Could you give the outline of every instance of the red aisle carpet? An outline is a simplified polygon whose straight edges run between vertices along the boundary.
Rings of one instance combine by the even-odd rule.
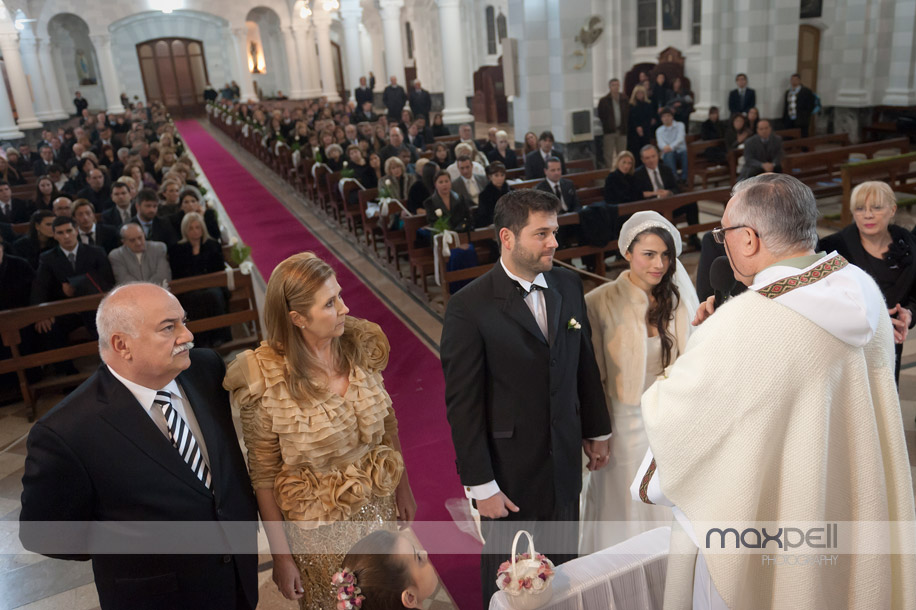
[[[334,267],[352,315],[367,318],[381,325],[391,344],[391,354],[384,381],[397,413],[404,458],[418,506],[418,520],[439,522],[438,527],[418,527],[418,534],[425,547],[458,546],[468,548],[470,539],[453,525],[445,526],[452,519],[444,504],[448,498],[463,495],[455,467],[454,454],[444,408],[444,382],[439,360],[392,311],[311,233],[287,209],[195,120],[177,122],[181,137],[193,152],[244,242],[251,246],[254,262],[265,280],[280,261],[297,252],[312,251]],[[433,555],[432,559],[447,589],[460,609],[480,607],[478,555],[473,554],[458,555]]]

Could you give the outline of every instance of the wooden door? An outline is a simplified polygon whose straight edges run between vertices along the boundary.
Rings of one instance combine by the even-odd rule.
[[[799,30],[797,64],[797,71],[801,78],[803,84],[807,87],[816,92],[817,88],[820,36],[821,34],[818,28],[808,25],[800,25]]]
[[[797,61],[797,71],[801,78],[802,83],[813,91],[817,92],[818,66],[819,61],[820,29],[809,25],[800,25],[799,30],[799,37]],[[815,135],[815,116],[812,114],[808,132],[809,136]]]
[[[165,105],[171,114],[177,117],[192,116],[203,112],[204,104],[203,92],[208,81],[208,76],[202,41],[183,38],[162,38],[146,41],[136,45],[147,102],[160,101]]]

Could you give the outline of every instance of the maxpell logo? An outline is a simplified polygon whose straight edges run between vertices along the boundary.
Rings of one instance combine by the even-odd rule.
[[[838,548],[838,527],[836,523],[828,523],[823,527],[817,527],[804,530],[792,527],[780,527],[773,533],[765,528],[747,528],[740,532],[734,528],[712,528],[707,531],[706,540],[706,549],[717,548],[711,545],[718,540],[720,549],[725,549],[727,544],[734,543],[736,549],[745,548],[766,549],[768,544],[775,543],[775,548],[787,550],[804,546],[823,549],[832,548]]]

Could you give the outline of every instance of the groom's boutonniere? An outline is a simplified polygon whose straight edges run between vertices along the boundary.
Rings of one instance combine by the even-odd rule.
[[[573,316],[568,322],[567,326],[567,330],[581,330],[581,325]]]

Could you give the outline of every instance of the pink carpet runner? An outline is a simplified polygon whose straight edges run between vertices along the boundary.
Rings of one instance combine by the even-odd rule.
[[[462,495],[460,482],[456,473],[454,452],[444,408],[444,381],[439,360],[383,302],[340,261],[254,177],[196,121],[178,121],[177,126],[186,145],[190,147],[244,242],[252,247],[252,259],[266,281],[278,263],[294,253],[312,251],[335,268],[351,315],[370,319],[382,327],[391,344],[390,362],[384,374],[386,387],[391,396],[398,417],[404,458],[418,506],[418,521],[440,522],[439,527],[425,528],[418,522],[417,529],[421,541],[427,548],[443,545],[443,537],[455,539],[448,543],[467,548],[469,539],[454,526],[443,527],[451,518],[445,506],[446,499]],[[431,556],[433,562],[459,609],[480,607],[479,558],[473,554]]]

